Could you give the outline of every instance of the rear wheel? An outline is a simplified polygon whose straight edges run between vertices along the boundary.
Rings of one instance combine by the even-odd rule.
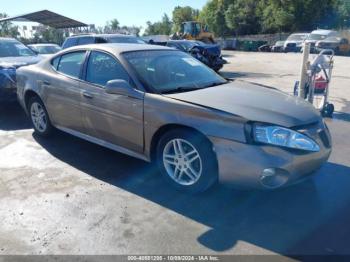
[[[39,97],[33,97],[29,100],[28,107],[28,111],[30,115],[30,118],[34,128],[35,132],[41,136],[49,136],[52,132],[53,128],[50,121],[47,111],[43,103],[40,99]]]
[[[206,140],[203,136],[197,133],[183,129],[176,129],[165,134],[159,141],[157,149],[157,164],[161,173],[167,182],[178,189],[191,193],[203,192],[214,184],[217,180],[218,174],[216,161],[216,157],[212,149],[210,142]]]
[[[323,117],[327,117],[332,118],[333,116],[333,115],[335,108],[333,104],[327,103],[326,104],[321,112]]]

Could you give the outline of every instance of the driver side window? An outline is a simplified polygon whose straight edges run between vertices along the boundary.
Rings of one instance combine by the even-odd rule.
[[[113,80],[120,79],[124,80],[128,82],[130,80],[128,75],[120,63],[116,59],[109,55],[101,52],[93,51],[90,55],[87,67],[86,77],[86,81],[95,84],[102,86],[106,85],[108,81]]]

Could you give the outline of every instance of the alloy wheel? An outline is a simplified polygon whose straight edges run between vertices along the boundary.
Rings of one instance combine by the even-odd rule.
[[[163,153],[163,163],[168,175],[177,183],[184,186],[187,186],[195,184],[201,176],[202,172],[202,160],[199,153],[195,147],[189,141],[182,139],[177,138],[169,141],[164,148]]]
[[[45,110],[42,105],[37,102],[33,102],[35,103],[32,103],[30,111],[32,121],[34,126],[38,131],[42,133],[46,131],[47,127],[47,119]]]

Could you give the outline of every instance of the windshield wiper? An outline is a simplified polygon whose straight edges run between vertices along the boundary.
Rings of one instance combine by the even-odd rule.
[[[226,82],[213,82],[202,87],[203,88],[215,87],[216,86],[227,84],[229,81],[224,81]]]
[[[180,93],[184,92],[188,92],[201,89],[203,88],[193,87],[179,87],[172,89],[163,91],[160,93],[165,94]]]

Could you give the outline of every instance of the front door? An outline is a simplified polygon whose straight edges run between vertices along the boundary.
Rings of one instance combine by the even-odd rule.
[[[107,82],[111,80],[122,79],[130,82],[129,76],[120,63],[111,55],[102,52],[92,51],[87,64],[85,82],[81,83],[81,108],[86,130],[85,131],[86,134],[107,142],[139,153],[143,153],[143,98],[139,99],[121,95],[109,94],[105,93],[105,86]]]

